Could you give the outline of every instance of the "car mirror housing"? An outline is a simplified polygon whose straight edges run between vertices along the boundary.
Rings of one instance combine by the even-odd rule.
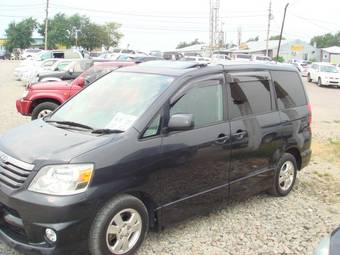
[[[77,86],[82,87],[85,85],[85,81],[84,77],[79,76],[79,78],[78,76],[74,82]]]
[[[193,128],[194,126],[193,115],[191,114],[175,114],[171,116],[168,123],[168,131],[180,131],[189,130]]]

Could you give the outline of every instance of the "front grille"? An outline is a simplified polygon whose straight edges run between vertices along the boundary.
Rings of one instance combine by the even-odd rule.
[[[33,165],[23,162],[12,157],[0,151],[0,183],[1,183],[14,189],[17,189],[21,187],[25,182],[30,173],[34,167]]]

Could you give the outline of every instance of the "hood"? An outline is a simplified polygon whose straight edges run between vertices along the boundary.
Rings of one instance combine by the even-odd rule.
[[[29,89],[32,90],[57,90],[65,88],[69,88],[71,85],[72,84],[66,81],[57,81],[55,82],[47,82],[37,83],[30,85]]]
[[[43,71],[38,73],[38,76],[41,77],[59,77],[64,75],[65,73],[65,71],[57,71],[45,70]]]
[[[326,72],[321,72],[321,74],[327,77],[329,77],[340,78],[340,73],[336,73]]]
[[[0,138],[0,151],[20,160],[32,164],[45,161],[56,162],[68,162],[73,158],[108,143],[114,139],[119,140],[123,137],[119,135],[101,136],[95,136],[85,132],[72,131],[55,127],[53,124],[44,122],[44,121],[40,119],[10,130],[2,135]]]

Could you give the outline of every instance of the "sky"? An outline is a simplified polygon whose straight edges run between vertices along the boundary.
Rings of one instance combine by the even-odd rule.
[[[100,24],[113,21],[122,24],[120,30],[124,35],[119,47],[129,47],[138,50],[148,51],[153,50],[173,50],[180,41],[191,41],[197,38],[201,41],[208,43],[209,39],[209,0],[84,0],[80,1],[58,0],[50,0],[49,16],[52,16],[60,12],[71,15],[76,13],[89,16],[93,21]],[[289,39],[301,39],[308,42],[313,36],[340,31],[340,0],[325,0],[321,1],[311,0],[272,0],[272,10],[273,16],[270,35],[275,35],[279,34],[283,15],[284,5],[289,2],[283,36]],[[220,0],[220,20],[224,23],[223,30],[226,34],[226,43],[237,42],[237,30],[241,27],[243,41],[259,36],[260,40],[266,40],[269,0]],[[46,0],[15,0],[7,1],[3,0],[0,4],[0,37],[4,37],[6,28],[11,21],[18,22],[24,18],[32,16],[40,22],[44,21]]]

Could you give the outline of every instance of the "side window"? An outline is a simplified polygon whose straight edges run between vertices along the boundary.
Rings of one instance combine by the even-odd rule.
[[[57,66],[58,70],[63,71],[64,71],[67,66],[68,66],[69,62],[60,62]]]
[[[279,110],[305,105],[307,102],[303,86],[297,73],[293,72],[285,71],[272,71],[271,73],[275,88],[278,106]]]
[[[194,122],[196,127],[200,127],[210,125],[219,122],[223,120],[223,101],[222,84],[213,85],[202,87],[195,87],[191,89],[172,106],[170,110],[170,115],[182,113],[189,114],[193,114]]]
[[[256,81],[250,81],[234,82],[230,83],[230,91],[231,91],[229,100],[230,117],[233,118],[254,114],[262,114],[270,112],[272,110],[271,103],[271,96],[269,82],[268,80],[258,80]]]
[[[159,134],[160,125],[161,115],[159,114],[157,114],[155,118],[151,121],[144,133],[143,136],[143,138],[146,138],[154,136]]]

